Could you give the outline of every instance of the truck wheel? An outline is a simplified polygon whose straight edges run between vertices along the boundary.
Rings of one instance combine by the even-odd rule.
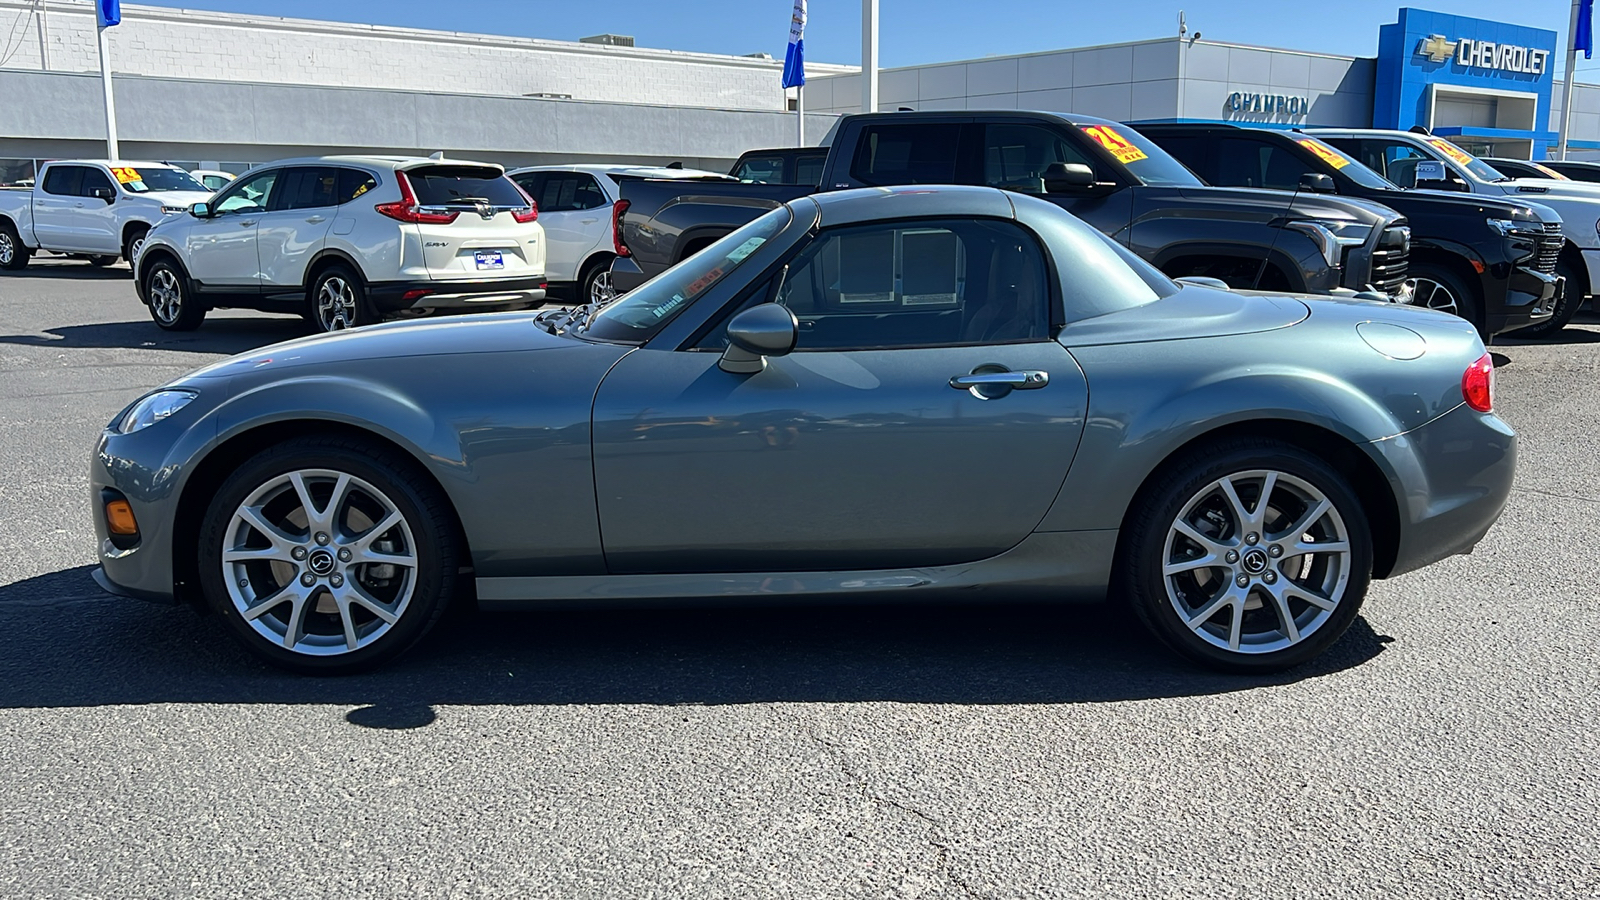
[[[1521,338],[1546,338],[1555,336],[1570,322],[1585,301],[1584,289],[1588,282],[1587,277],[1572,263],[1564,258],[1558,262],[1556,272],[1567,279],[1567,289],[1552,315],[1542,322],[1513,332],[1513,336]]]
[[[8,222],[0,222],[0,269],[13,270],[19,270],[26,267],[31,257],[31,252],[21,241],[13,225]]]
[[[191,297],[182,274],[170,260],[160,258],[150,265],[144,276],[144,295],[147,299],[152,317],[158,326],[168,331],[190,331],[199,327],[205,317],[205,309]]]
[[[1429,308],[1459,316],[1474,325],[1482,335],[1485,328],[1485,321],[1476,296],[1460,277],[1447,267],[1429,263],[1422,263],[1411,266],[1408,279],[1413,287],[1411,305]]]
[[[138,255],[144,245],[148,232],[148,228],[133,229],[126,235],[123,246],[123,257],[132,266],[136,263]]]

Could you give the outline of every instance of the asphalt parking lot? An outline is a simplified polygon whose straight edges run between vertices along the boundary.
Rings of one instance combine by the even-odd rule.
[[[1518,485],[1505,516],[1476,553],[1373,587],[1362,617],[1338,646],[1305,669],[1267,680],[1209,675],[1170,658],[1114,610],[1040,607],[570,613],[456,617],[428,647],[377,675],[317,680],[282,675],[243,655],[213,617],[104,596],[94,587],[85,462],[97,430],[138,393],[220,356],[305,333],[298,320],[223,310],[190,335],[160,333],[134,297],[126,270],[44,260],[0,283],[0,759],[0,893],[11,896],[1084,897],[1593,897],[1600,893],[1600,588],[1600,323],[1587,316],[1555,342],[1498,344],[1500,412],[1522,435]]]

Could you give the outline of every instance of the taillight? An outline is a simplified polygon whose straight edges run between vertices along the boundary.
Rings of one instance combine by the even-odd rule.
[[[459,215],[459,211],[439,212],[425,212],[420,207],[405,172],[396,172],[396,179],[403,198],[397,202],[379,204],[374,207],[379,213],[402,222],[417,224],[453,224]]]
[[[538,217],[538,210],[536,202],[520,185],[513,181],[511,185],[527,200],[528,210],[512,212],[515,221],[521,224],[526,224],[536,221]]]
[[[624,214],[631,204],[628,200],[623,199],[615,202],[613,206],[613,227],[614,249],[615,254],[620,257],[631,257],[631,252],[624,241],[622,225]]]
[[[1465,402],[1476,411],[1488,413],[1493,410],[1493,400],[1495,376],[1492,355],[1486,353],[1465,370],[1462,380],[1462,391]]]

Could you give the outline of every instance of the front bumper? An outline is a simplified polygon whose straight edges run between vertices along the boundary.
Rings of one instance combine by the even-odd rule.
[[[1573,288],[1564,277],[1545,274],[1532,269],[1516,267],[1508,281],[1502,302],[1498,305],[1491,302],[1486,313],[1487,332],[1491,335],[1503,334],[1544,320],[1553,314],[1565,291]]]
[[[1394,566],[1380,577],[1391,577],[1415,570],[1454,555],[1470,552],[1498,519],[1508,499],[1514,479],[1517,454],[1517,438],[1510,426],[1493,414],[1479,413],[1464,404],[1412,431],[1368,445],[1380,455],[1393,480],[1399,515],[1398,545]]]
[[[526,308],[545,302],[548,281],[542,277],[477,281],[410,281],[374,282],[367,286],[368,298],[380,313],[387,314],[407,310],[440,309],[483,311]]]

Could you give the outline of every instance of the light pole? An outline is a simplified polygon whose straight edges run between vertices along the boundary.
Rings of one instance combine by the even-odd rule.
[[[120,160],[118,145],[109,53],[107,33],[108,29],[120,23],[120,0],[96,0],[97,34],[107,128],[107,141],[108,157],[113,163]]]
[[[862,0],[862,112],[876,112],[878,105],[878,29],[879,7],[878,0]]]

